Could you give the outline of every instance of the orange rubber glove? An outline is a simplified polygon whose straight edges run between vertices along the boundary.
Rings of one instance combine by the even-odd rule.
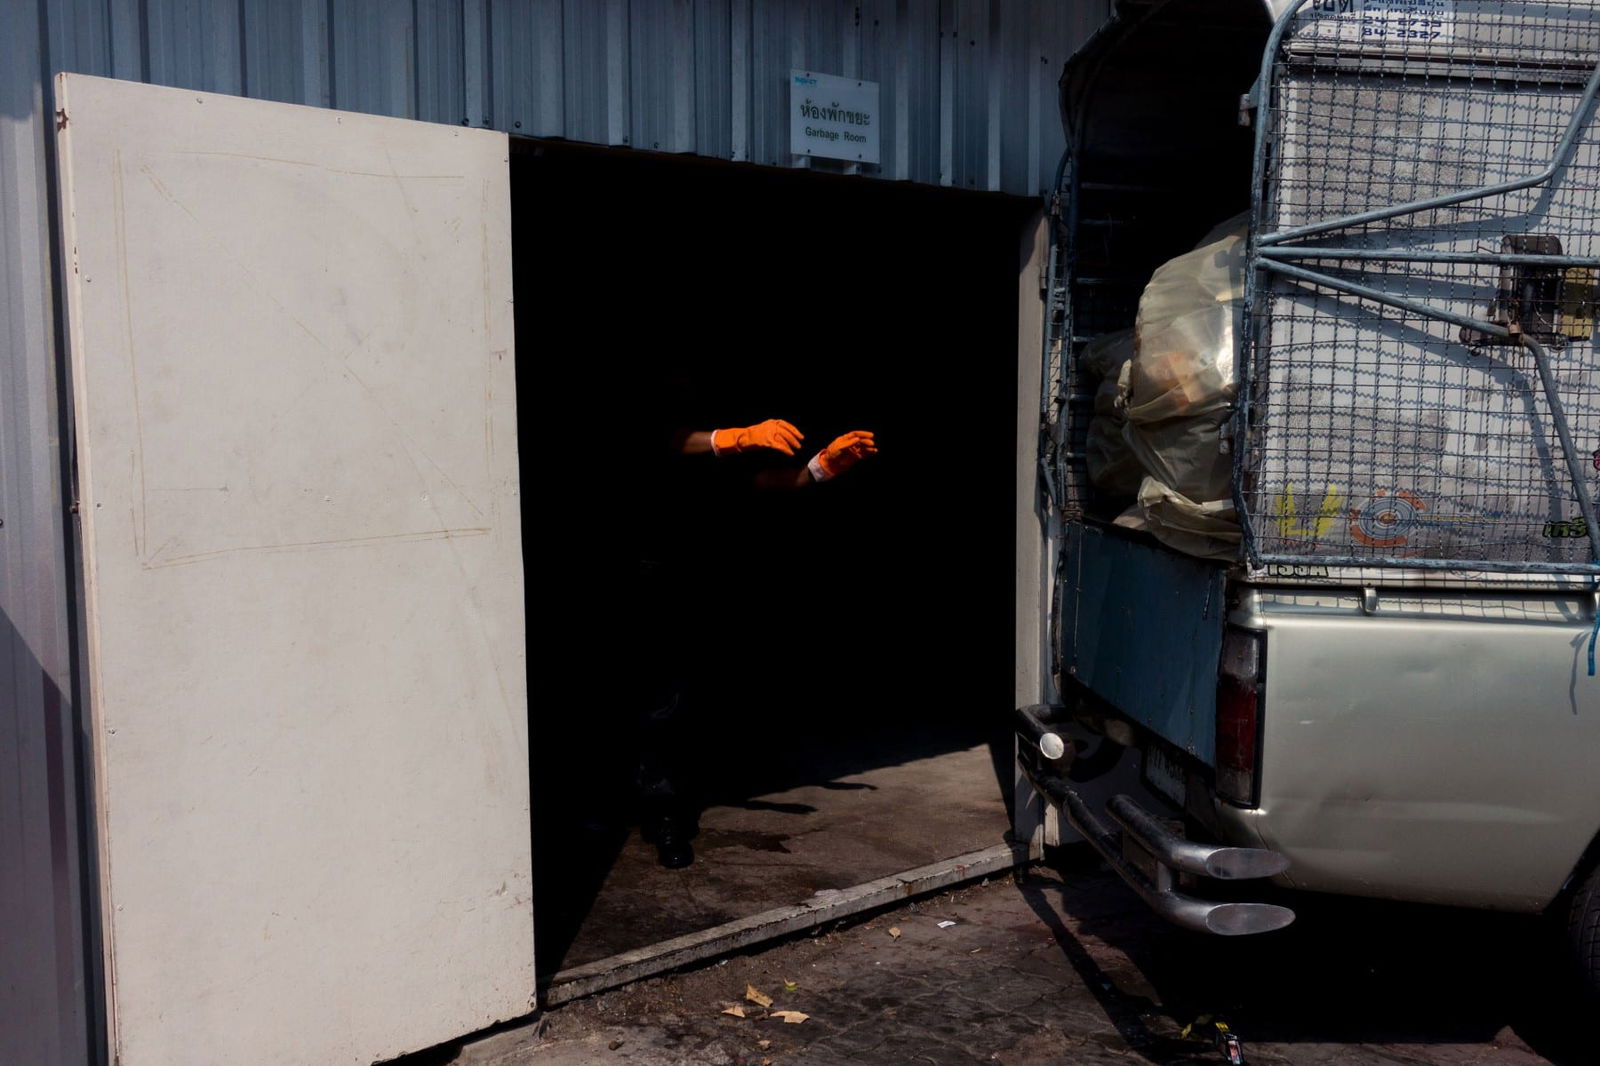
[[[843,473],[865,458],[877,453],[873,431],[852,431],[837,438],[814,456],[807,466],[816,482],[826,481]]]
[[[805,437],[796,427],[784,420],[770,419],[753,426],[742,428],[714,430],[712,436],[712,447],[714,455],[735,454],[759,448],[773,449],[791,457]]]

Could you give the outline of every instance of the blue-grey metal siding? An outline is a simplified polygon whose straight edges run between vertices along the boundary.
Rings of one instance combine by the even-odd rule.
[[[1035,196],[1046,187],[1062,144],[1053,87],[1064,60],[1108,16],[1109,0],[0,0],[0,418],[0,945],[0,1063],[82,1063],[91,1057],[83,902],[72,668],[74,580],[68,550],[62,414],[65,381],[58,344],[51,205],[51,74],[67,71],[603,144],[789,167],[787,73],[793,67],[875,81],[881,85],[882,164],[864,170],[871,177]]]
[[[44,32],[37,3],[6,3],[0,10],[0,345],[0,566],[0,1063],[81,1063],[89,1056],[91,1019],[87,1008],[82,890],[72,689],[70,588],[63,503],[60,401],[62,382],[55,339],[47,141]],[[96,38],[97,58],[109,58],[109,42]]]
[[[798,68],[877,81],[882,90],[883,160],[868,176],[1031,195],[1043,192],[1061,147],[1053,87],[1065,57],[1106,18],[1108,0],[145,0],[0,0],[12,46],[33,51],[46,73],[68,70],[220,92],[596,143],[789,166],[787,71]],[[9,27],[40,20],[42,38],[11,33]]]

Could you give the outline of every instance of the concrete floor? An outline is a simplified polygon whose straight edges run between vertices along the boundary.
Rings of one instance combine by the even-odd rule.
[[[1211,1042],[1220,1019],[1243,1038],[1247,1062],[1260,1066],[1574,1066],[1596,1062],[1592,1015],[1563,998],[1542,922],[1522,917],[1326,898],[1292,897],[1300,919],[1287,930],[1253,938],[1204,938],[1161,923],[1111,875],[1089,869],[1068,874],[1037,868],[671,975],[653,978],[552,1009],[530,1023],[433,1053],[416,1066],[1030,1066],[1214,1066],[1224,1061]],[[774,1000],[767,1008],[745,998],[751,986]],[[786,1010],[807,1016],[791,1023],[775,1012]]]
[[[781,906],[800,903],[821,889],[843,888],[1002,842],[1010,826],[1000,774],[1010,774],[988,743],[971,743],[971,732],[936,731],[916,739],[889,731],[824,748],[802,744],[790,748],[780,759],[746,768],[747,781],[726,780],[703,812],[695,848],[698,861],[684,870],[660,868],[654,848],[640,839],[637,830],[591,824],[584,845],[591,869],[606,867],[567,946],[561,952],[559,967],[566,969]],[[758,792],[761,782],[799,782],[777,791]],[[573,898],[570,913],[575,917],[585,901]],[[555,960],[543,958],[540,968],[549,974]]]

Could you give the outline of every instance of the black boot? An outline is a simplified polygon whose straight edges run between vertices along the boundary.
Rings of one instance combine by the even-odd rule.
[[[671,821],[664,826],[656,844],[660,864],[667,869],[677,869],[687,867],[694,862],[694,853],[690,843],[692,835],[681,822]]]
[[[657,809],[648,813],[641,825],[641,835],[648,842],[656,845],[660,865],[670,869],[679,869],[691,865],[694,860],[694,853],[690,842],[697,832],[697,821],[691,813],[675,807]]]

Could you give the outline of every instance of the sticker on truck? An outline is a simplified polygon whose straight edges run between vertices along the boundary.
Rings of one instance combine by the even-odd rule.
[[[1146,783],[1158,794],[1181,810],[1186,808],[1186,776],[1183,766],[1159,744],[1149,743],[1143,750],[1143,775]]]
[[[1337,39],[1377,43],[1397,42],[1408,43],[1451,40],[1454,34],[1455,16],[1455,0],[1313,0],[1300,10],[1300,17],[1331,20]]]

